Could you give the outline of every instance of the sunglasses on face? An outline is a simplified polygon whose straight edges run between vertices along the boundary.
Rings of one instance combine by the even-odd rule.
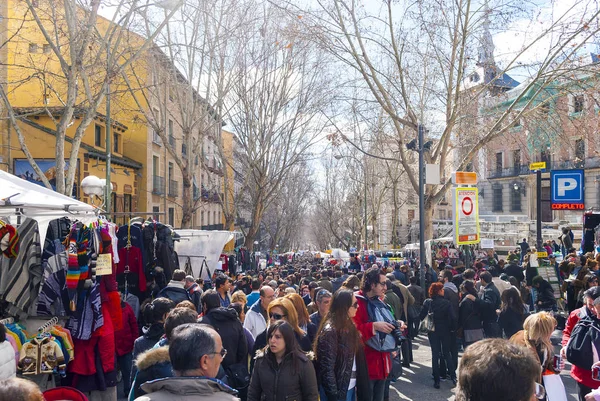
[[[287,316],[288,315],[284,315],[275,313],[270,313],[269,316],[271,319],[280,320]]]

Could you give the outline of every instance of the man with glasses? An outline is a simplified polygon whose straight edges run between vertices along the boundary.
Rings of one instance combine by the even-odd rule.
[[[354,321],[361,335],[364,345],[364,351],[367,362],[370,384],[374,401],[383,401],[386,387],[386,380],[390,372],[391,362],[391,356],[389,352],[381,352],[370,347],[367,343],[378,332],[389,334],[394,328],[393,324],[381,321],[374,322],[369,318],[367,299],[380,300],[385,296],[387,279],[384,272],[377,267],[372,267],[365,271],[361,285],[361,290],[355,293],[357,298],[358,306]]]
[[[268,318],[267,313],[268,307],[275,297],[273,288],[267,285],[263,285],[259,292],[260,296],[259,301],[252,305],[248,311],[244,322],[244,326],[252,335],[254,339],[260,334],[266,330]]]
[[[524,347],[511,343],[503,339],[485,339],[475,343],[466,349],[460,363],[458,382],[455,401],[535,401],[545,398],[545,388],[535,381],[540,379],[541,367],[534,353]]]
[[[174,399],[180,400],[201,401],[206,400],[233,401],[238,400],[236,391],[215,378],[219,370],[219,366],[227,354],[227,350],[223,348],[221,338],[217,332],[208,326],[201,324],[193,323],[180,326],[174,330],[169,347],[169,356],[173,367],[174,377],[161,379],[143,384],[142,388],[147,394],[136,399],[136,401],[170,401]]]
[[[310,320],[318,329],[320,326],[321,320],[326,316],[329,311],[331,303],[332,297],[332,293],[326,289],[322,289],[317,292],[317,294],[315,298],[315,302],[317,307],[317,311],[310,315]]]

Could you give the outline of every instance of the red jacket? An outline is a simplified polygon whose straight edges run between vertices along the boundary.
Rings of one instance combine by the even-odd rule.
[[[365,345],[364,349],[370,380],[384,380],[388,377],[391,367],[391,358],[390,353],[379,352],[365,344],[370,338],[374,336],[373,329],[373,323],[369,321],[367,305],[365,300],[357,297],[358,307],[357,312],[353,320],[362,338],[362,340]],[[361,291],[354,293],[366,298],[366,295]]]
[[[571,312],[567,320],[563,333],[562,342],[562,346],[565,347],[570,339],[571,333],[574,328],[579,321],[581,317],[589,313],[586,306],[582,307]],[[572,364],[571,373],[572,378],[583,385],[593,389],[596,389],[600,387],[600,381],[593,380],[591,374],[591,370],[586,370]]]
[[[133,351],[134,344],[135,340],[138,336],[138,325],[133,310],[129,304],[121,301],[123,325],[123,329],[115,332],[115,343],[117,356],[123,356]]]

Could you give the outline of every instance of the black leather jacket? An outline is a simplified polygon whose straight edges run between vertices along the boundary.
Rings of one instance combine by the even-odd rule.
[[[368,373],[364,353],[361,348],[363,343],[358,342],[359,349],[355,352],[349,345],[331,325],[327,323],[319,335],[317,346],[316,365],[318,383],[322,386],[329,401],[345,400],[351,378],[354,359],[356,357],[357,370],[356,377],[357,400],[359,401],[371,398]]]

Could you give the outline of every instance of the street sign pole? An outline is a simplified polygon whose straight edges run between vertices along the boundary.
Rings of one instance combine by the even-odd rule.
[[[536,198],[537,218],[536,225],[537,237],[536,246],[538,252],[542,249],[542,205],[542,193],[541,195],[542,187],[542,172],[540,168],[536,172],[537,200]]]
[[[425,263],[426,259],[425,246],[425,241],[424,237],[425,233],[425,221],[424,189],[424,181],[425,177],[424,170],[424,151],[423,147],[424,141],[424,126],[420,124],[418,126],[418,133],[419,171],[418,178],[419,176],[419,227],[420,233],[419,237],[420,251],[420,284],[422,288],[426,289],[425,280]]]

